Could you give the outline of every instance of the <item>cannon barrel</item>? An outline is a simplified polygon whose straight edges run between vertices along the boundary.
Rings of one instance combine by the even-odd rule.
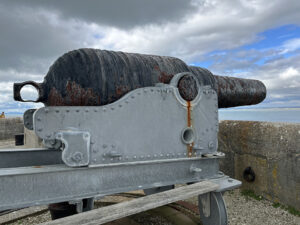
[[[256,104],[264,100],[266,93],[266,88],[262,82],[255,80],[221,76],[216,76],[204,68],[189,66],[181,60],[177,58],[171,57],[118,52],[95,49],[79,49],[67,53],[56,60],[49,70],[42,84],[31,81],[14,84],[14,99],[18,101],[24,101],[21,96],[20,91],[24,85],[32,85],[38,90],[39,96],[34,102],[42,102],[47,106],[93,106],[109,104],[117,100],[130,91],[142,87],[153,86],[158,83],[163,83],[168,84],[175,74],[183,72],[191,72],[196,76],[200,85],[210,85],[218,93],[218,106],[221,108]],[[192,99],[195,94],[195,89],[191,88],[193,85],[188,77],[185,82],[179,82],[178,87],[184,99],[188,100]]]

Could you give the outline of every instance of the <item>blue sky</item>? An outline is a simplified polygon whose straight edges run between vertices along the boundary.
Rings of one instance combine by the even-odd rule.
[[[214,74],[262,80],[267,87],[268,93],[266,100],[262,103],[252,107],[300,107],[300,0],[277,0],[271,1],[249,0],[227,0],[223,1],[205,0],[172,0],[158,1],[134,0],[122,1],[112,0],[107,2],[87,0],[83,2],[78,0],[53,1],[35,1],[1,0],[0,5],[0,26],[1,30],[0,43],[0,110],[9,113],[22,113],[26,108],[41,107],[41,104],[23,103],[16,103],[12,97],[12,83],[30,80],[42,82],[44,77],[52,63],[65,52],[75,49],[87,47],[129,52],[173,56],[184,60],[187,64],[205,67],[211,70]],[[35,92],[28,88],[24,90],[24,95],[31,99]]]

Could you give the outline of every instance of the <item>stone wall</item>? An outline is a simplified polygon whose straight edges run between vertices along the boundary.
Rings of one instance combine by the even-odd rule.
[[[18,134],[23,133],[24,131],[23,121],[21,117],[20,119],[19,117],[17,118],[4,118],[0,119],[0,141],[13,140],[15,135]]]
[[[220,166],[223,172],[243,182],[242,188],[253,190],[257,195],[261,195],[269,200],[292,206],[300,211],[300,124],[277,123],[246,121],[220,121],[219,144],[219,151],[226,153],[226,158],[221,161]],[[246,167],[251,167],[255,174],[255,180],[252,182],[247,182],[243,177],[243,173]]]

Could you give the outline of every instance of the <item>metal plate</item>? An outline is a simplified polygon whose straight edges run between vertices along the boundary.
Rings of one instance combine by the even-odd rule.
[[[97,107],[47,107],[37,110],[34,115],[34,129],[37,135],[41,138],[47,140],[55,139],[58,132],[68,129],[89,132],[91,136],[90,157],[90,165],[137,161],[164,159],[184,158],[188,157],[187,150],[195,147],[195,149],[204,149],[206,153],[215,153],[217,150],[217,137],[218,125],[217,96],[214,90],[207,86],[199,87],[198,96],[193,101],[187,102],[181,98],[177,88],[173,85],[164,85],[159,87],[148,87],[134,90],[116,102],[105,106]],[[193,142],[188,144],[182,140],[182,134],[188,126],[193,130]],[[191,156],[201,156],[201,152],[195,150]],[[70,144],[70,149],[74,149],[77,147]]]

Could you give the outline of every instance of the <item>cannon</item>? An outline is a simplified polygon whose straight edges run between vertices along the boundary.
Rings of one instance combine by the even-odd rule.
[[[219,171],[219,160],[226,156],[218,150],[218,108],[257,104],[266,97],[266,88],[261,81],[221,76],[216,76],[204,68],[189,66],[177,58],[89,49],[79,49],[65,54],[53,63],[42,84],[31,81],[14,84],[14,100],[24,102],[20,90],[27,85],[33,85],[38,91],[38,98],[29,101],[44,103],[45,107],[27,110],[24,114],[24,125],[42,139],[45,147],[41,149],[6,150],[0,152],[0,210],[4,210],[42,204],[50,204],[53,219],[72,214],[93,209],[93,202],[96,197],[133,190],[144,189],[145,194],[154,196],[162,191],[168,192],[173,190],[175,184],[184,184],[203,185],[199,190],[199,208],[201,219],[204,225],[227,225],[226,207],[222,195],[224,191],[238,187],[242,182],[231,178]]]

